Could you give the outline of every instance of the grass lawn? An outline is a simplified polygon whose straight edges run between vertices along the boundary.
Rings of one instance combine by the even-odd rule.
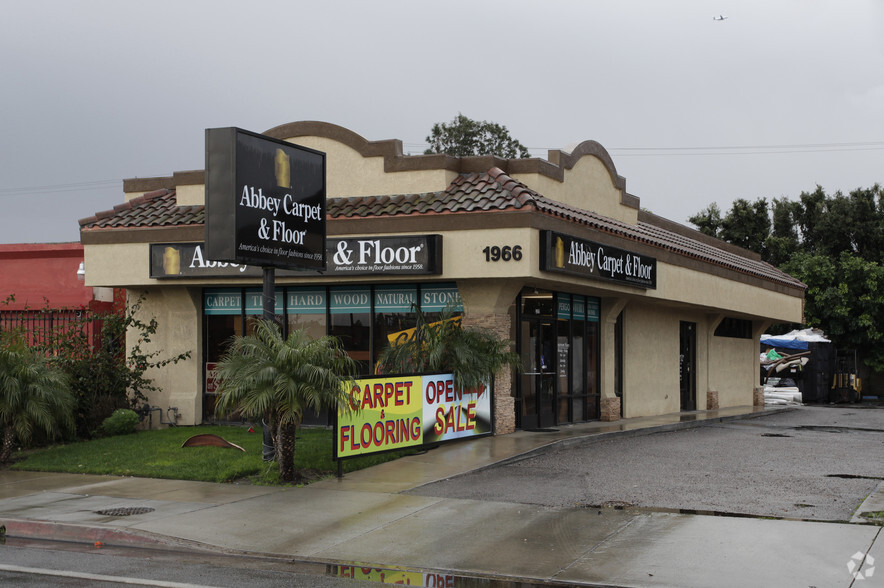
[[[281,485],[277,463],[262,461],[262,434],[260,428],[249,434],[247,426],[197,426],[193,427],[172,427],[160,430],[140,431],[133,434],[73,443],[28,451],[9,468],[16,470],[97,474],[220,482],[245,482],[267,485]],[[333,431],[328,428],[303,428],[298,431],[295,450],[295,465],[308,482],[334,475],[337,471],[337,464],[333,459]],[[343,460],[343,472],[351,472],[418,452],[412,449]],[[181,447],[187,439],[197,434],[214,434],[245,449],[210,447]]]

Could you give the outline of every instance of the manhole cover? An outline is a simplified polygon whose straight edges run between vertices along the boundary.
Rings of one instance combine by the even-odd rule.
[[[96,514],[107,516],[129,516],[149,513],[154,511],[154,508],[146,507],[118,507],[103,510],[95,511]]]

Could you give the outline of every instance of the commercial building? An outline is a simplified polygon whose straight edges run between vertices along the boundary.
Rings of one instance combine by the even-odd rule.
[[[425,313],[460,312],[465,327],[480,327],[514,341],[525,367],[520,374],[498,374],[493,390],[493,421],[496,434],[590,420],[653,415],[759,403],[759,337],[772,322],[801,322],[805,285],[749,253],[641,209],[638,197],[629,194],[608,153],[596,142],[584,141],[570,151],[551,150],[546,158],[506,160],[490,156],[404,155],[399,140],[369,141],[348,129],[322,122],[297,122],[270,129],[265,134],[327,154],[327,269],[323,271],[276,271],[276,311],[287,328],[307,328],[311,334],[336,334],[368,375],[384,345],[414,328],[416,307]],[[152,405],[177,407],[181,425],[212,420],[215,394],[212,370],[230,336],[246,331],[251,317],[262,314],[260,268],[214,262],[205,257],[205,171],[184,171],[168,177],[125,180],[125,204],[80,221],[88,285],[126,288],[131,296],[145,296],[144,310],[159,319],[158,345],[170,355],[190,350],[194,358],[152,374],[162,391],[149,400]]]
[[[0,285],[0,330],[23,329],[32,344],[48,345],[70,325],[77,324],[92,329],[91,323],[82,320],[99,314],[118,312],[124,304],[121,291],[117,292],[110,288],[85,286],[83,280],[84,247],[81,243],[0,244],[0,265],[2,272]]]

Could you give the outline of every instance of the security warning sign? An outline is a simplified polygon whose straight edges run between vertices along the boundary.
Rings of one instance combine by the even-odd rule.
[[[465,437],[478,436],[491,433],[491,417],[490,386],[482,386],[478,389],[464,390],[455,387],[453,374],[436,374],[370,378],[355,380],[349,392],[350,411],[340,411],[337,418],[335,456],[340,458],[442,442]]]

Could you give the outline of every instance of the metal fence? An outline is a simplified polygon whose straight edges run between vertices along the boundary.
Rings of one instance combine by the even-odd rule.
[[[83,345],[92,346],[99,342],[102,329],[102,319],[90,310],[44,310],[34,311],[30,310],[12,311],[0,311],[0,332],[18,332],[26,344],[49,354],[56,354],[64,343],[77,342]]]

